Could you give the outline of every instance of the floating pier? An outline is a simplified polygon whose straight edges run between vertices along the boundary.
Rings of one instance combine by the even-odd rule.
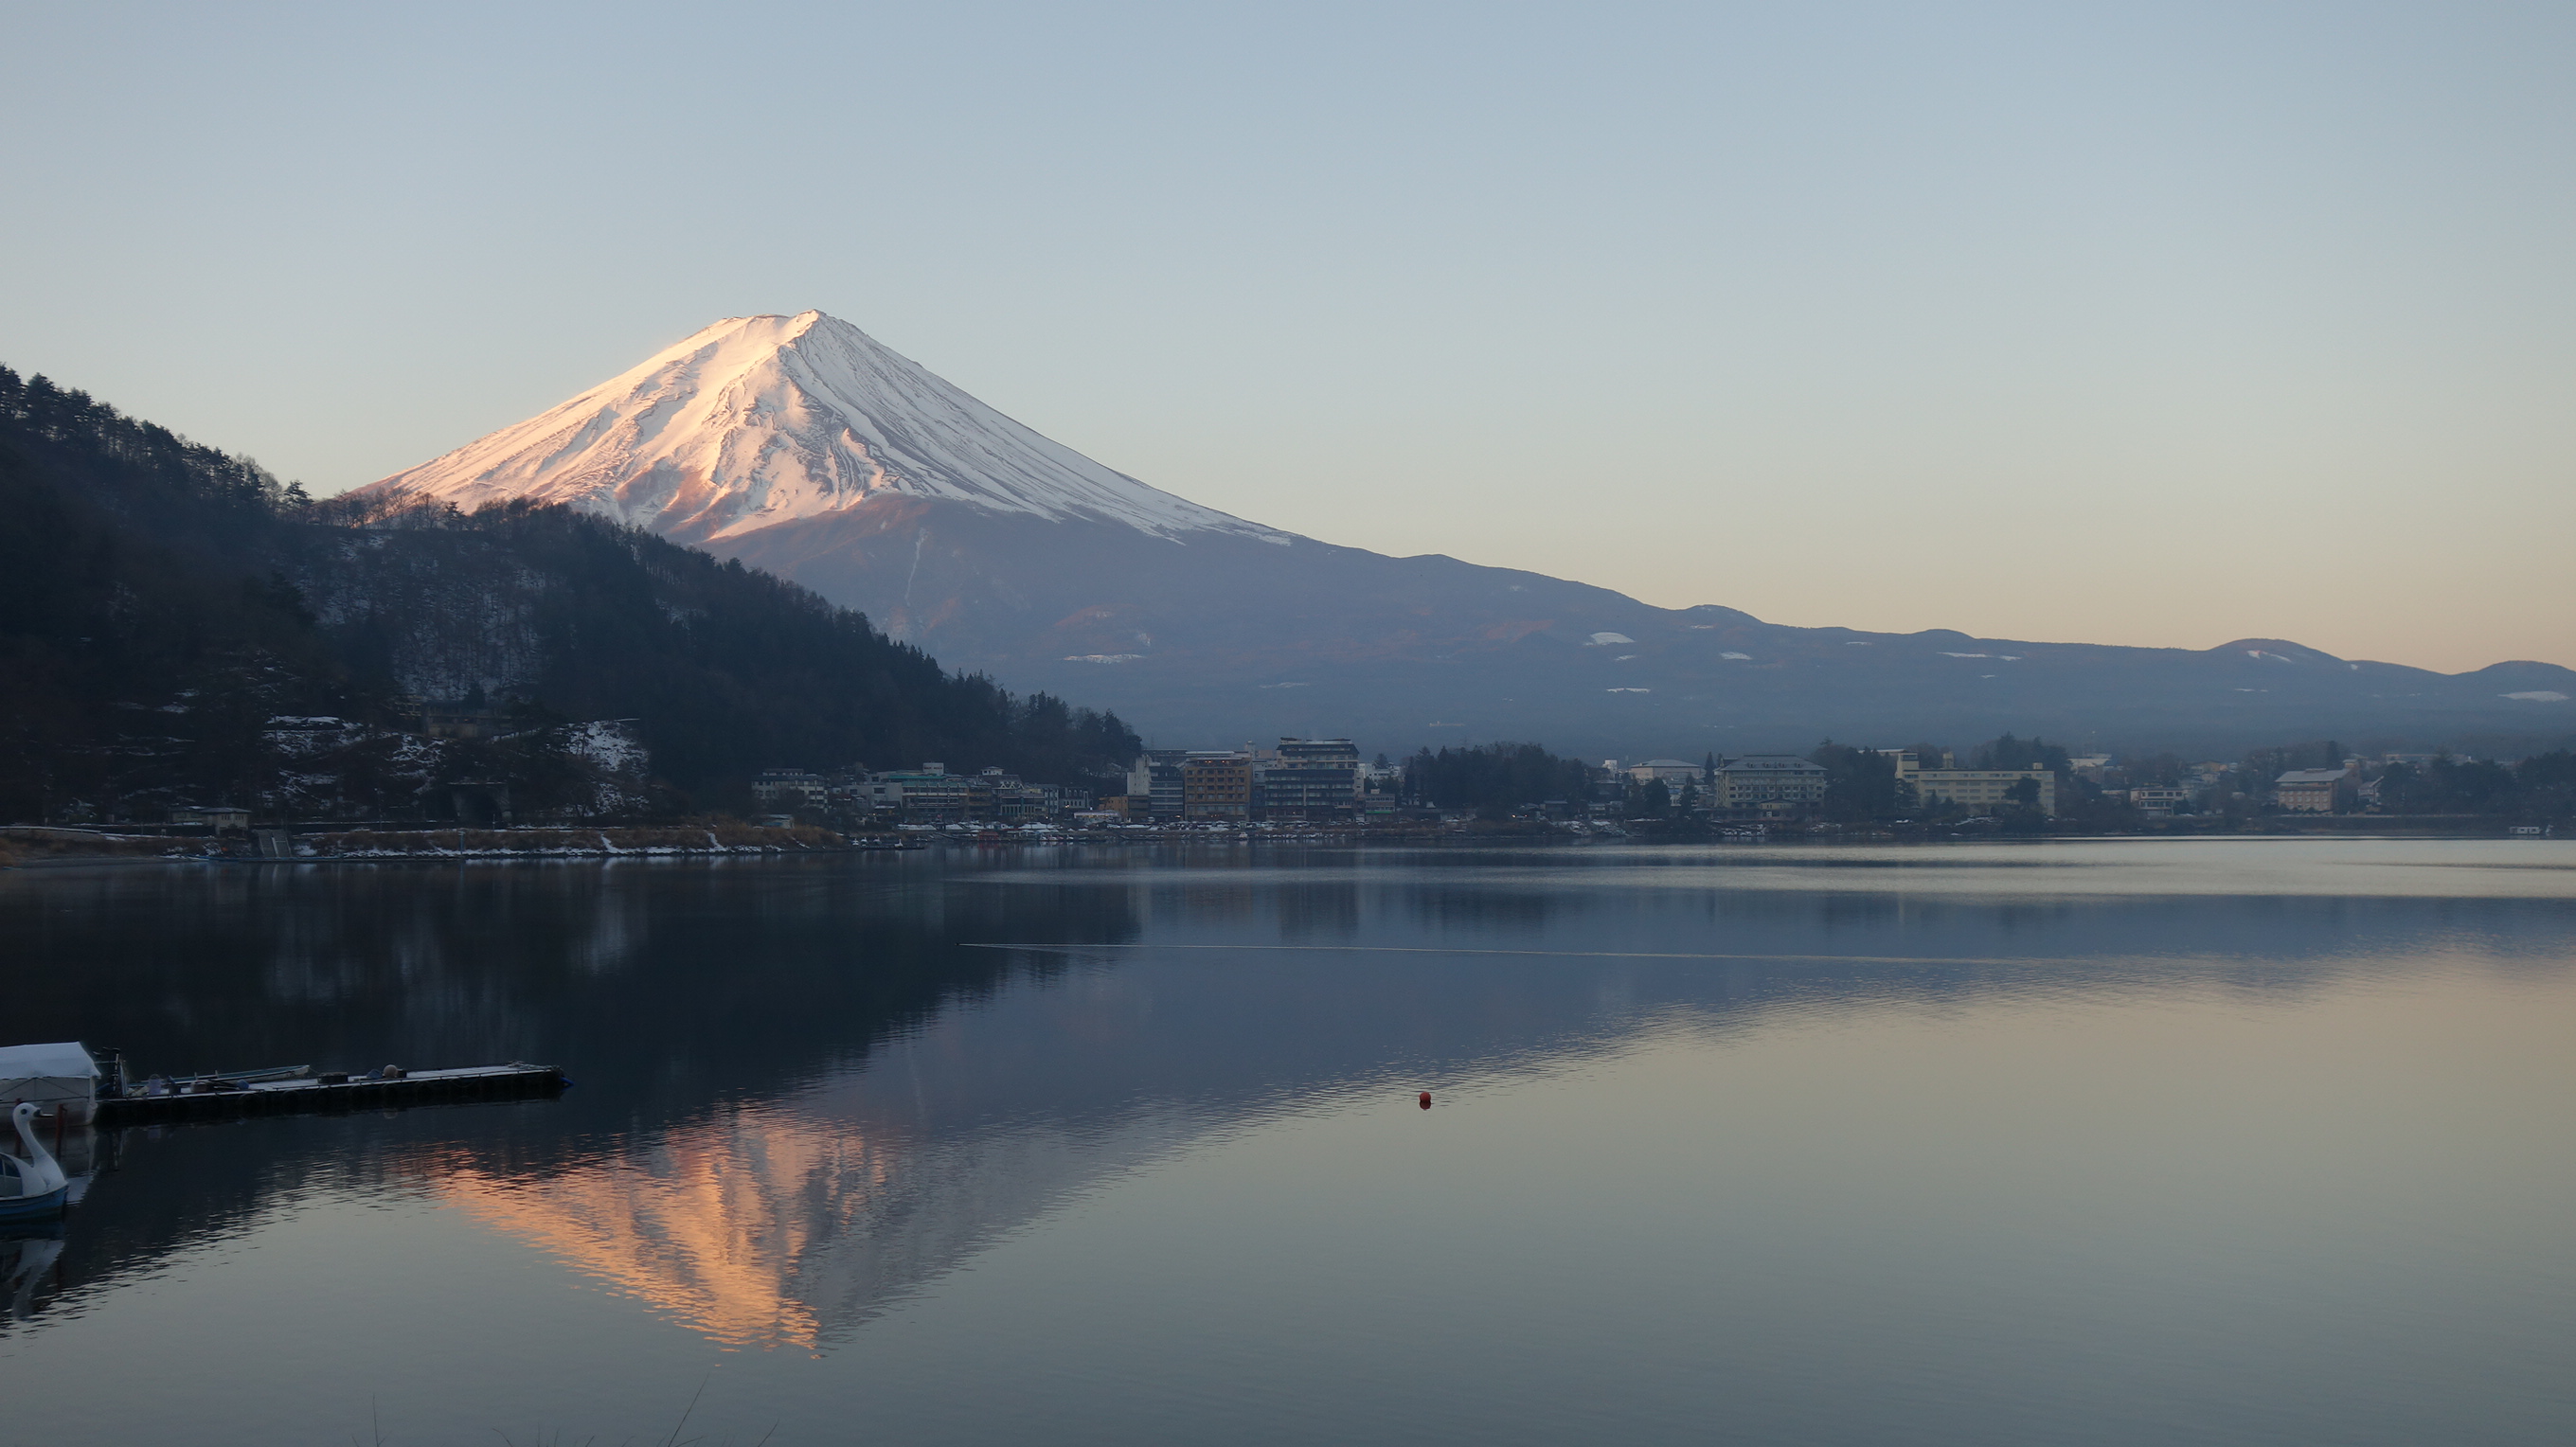
[[[542,1097],[558,1094],[571,1083],[559,1068],[513,1061],[508,1064],[353,1075],[336,1072],[242,1081],[214,1077],[173,1082],[167,1093],[152,1093],[148,1087],[129,1087],[124,1094],[102,1095],[96,1102],[96,1123],[105,1126],[197,1120],[256,1114],[384,1109],[471,1100]]]

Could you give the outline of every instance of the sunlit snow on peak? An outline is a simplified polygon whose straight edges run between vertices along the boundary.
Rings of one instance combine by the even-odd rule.
[[[465,510],[513,499],[568,504],[662,532],[716,539],[846,509],[887,494],[960,502],[993,512],[1115,522],[1167,538],[1211,530],[1285,541],[1287,536],[1150,487],[1039,435],[838,319],[811,312],[726,319],[539,416],[375,484],[367,491],[403,501],[449,502]]]

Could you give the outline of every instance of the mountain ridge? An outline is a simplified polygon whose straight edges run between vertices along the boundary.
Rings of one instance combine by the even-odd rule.
[[[1044,439],[843,323],[814,312],[720,323],[569,403],[352,494],[372,506],[530,498],[602,511],[800,582],[948,661],[1017,686],[1097,700],[1161,742],[1202,746],[1280,733],[1350,734],[1393,749],[1474,736],[1539,738],[1596,757],[1806,746],[1816,738],[1980,737],[2009,729],[2230,752],[2289,736],[2413,741],[2494,736],[2557,738],[2576,725],[2576,671],[2522,660],[2455,675],[2330,655],[2287,640],[2245,638],[2202,651],[1982,638],[1942,628],[1904,634],[1772,624],[1720,604],[1664,609],[1597,585],[1429,554],[1398,558],[1302,536],[1199,507]],[[691,415],[698,434],[599,451],[600,439],[637,425],[613,404],[703,392],[673,369],[709,348],[829,351],[866,345],[864,386],[797,382],[801,360],[727,354],[735,375],[785,378],[796,397],[756,387]],[[817,462],[843,434],[861,443],[817,480]]]

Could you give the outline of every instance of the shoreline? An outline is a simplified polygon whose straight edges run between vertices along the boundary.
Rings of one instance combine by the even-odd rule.
[[[2396,821],[2355,817],[2346,822],[2302,821],[2311,827],[2013,832],[1847,828],[1826,832],[1786,830],[1764,835],[1639,833],[1578,835],[1554,828],[1347,830],[1288,833],[1262,830],[1156,830],[850,838],[802,828],[786,839],[722,837],[755,832],[750,827],[468,831],[461,847],[428,842],[457,831],[365,831],[295,837],[332,846],[280,856],[174,848],[163,837],[106,835],[101,839],[130,847],[92,852],[53,848],[33,857],[7,848],[0,833],[0,871],[159,865],[266,866],[432,862],[566,863],[629,860],[763,859],[804,856],[921,854],[1045,847],[1245,845],[1457,847],[1557,845],[1578,846],[1728,847],[2061,842],[2072,840],[2488,840],[2541,843],[2567,836],[2514,836],[2506,820],[2431,821],[2411,827]],[[61,836],[89,831],[47,829],[56,844],[75,844]],[[617,841],[620,834],[661,836]],[[695,834],[699,839],[684,843],[673,834]]]

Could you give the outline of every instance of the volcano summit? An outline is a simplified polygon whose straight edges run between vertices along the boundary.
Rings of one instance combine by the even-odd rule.
[[[1283,540],[1285,535],[1194,504],[1100,465],[1003,415],[843,321],[812,312],[726,319],[538,416],[374,485],[388,498],[452,503],[465,511],[504,498],[568,504],[688,542],[707,543],[897,498],[959,503],[989,512],[1121,525],[1158,537],[1210,531]]]
[[[1523,736],[1594,756],[1802,747],[1822,735],[1887,742],[2037,730],[2065,739],[2223,751],[2295,738],[2437,742],[2476,736],[2558,736],[2576,727],[2576,670],[2511,662],[2460,675],[2340,659],[2280,640],[2241,639],[2204,651],[1980,639],[1942,629],[1906,635],[1772,625],[1723,606],[1659,609],[1607,589],[1432,555],[1398,558],[1317,541],[1228,515],[1142,483],[1041,436],[840,320],[813,312],[724,320],[546,412],[359,491],[379,507],[537,500],[603,514],[797,580],[956,667],[1116,710],[1161,743],[1199,746],[1283,733],[1349,734],[1371,748]]]

